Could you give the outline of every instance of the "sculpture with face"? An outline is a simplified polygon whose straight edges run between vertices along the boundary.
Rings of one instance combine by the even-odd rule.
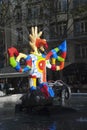
[[[46,54],[45,52],[48,47],[48,45],[46,39],[43,39],[41,38],[42,32],[38,32],[38,28],[36,27],[32,27],[31,34],[29,36],[30,42],[29,40],[29,45],[31,49],[30,54],[28,55],[21,53],[18,52],[16,48],[9,48],[8,51],[10,58],[10,65],[16,69],[16,70],[20,72],[24,72],[29,71],[29,82],[30,90],[31,92],[37,90],[37,78],[39,82],[39,86],[41,90],[47,98],[51,96],[52,98],[54,95],[54,93],[51,87],[48,86],[46,78],[46,67],[53,70],[54,71],[58,71],[64,68],[64,66],[66,55],[66,41],[65,41],[57,47],[53,49],[49,52]],[[24,58],[26,62],[26,64],[25,68],[21,68],[20,61],[21,58]],[[56,65],[56,61],[57,59],[57,62],[60,62],[60,65]],[[59,51],[60,52],[62,53],[60,54]],[[60,55],[59,55],[58,55],[59,52]],[[16,59],[15,57],[16,55]]]

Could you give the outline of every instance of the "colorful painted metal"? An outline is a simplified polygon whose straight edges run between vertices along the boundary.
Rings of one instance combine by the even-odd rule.
[[[10,65],[18,71],[21,72],[25,72],[29,71],[29,83],[30,89],[31,91],[36,90],[37,86],[36,81],[38,77],[39,81],[39,84],[40,90],[44,93],[45,97],[54,97],[54,95],[55,95],[53,90],[49,85],[48,87],[46,75],[46,68],[48,68],[54,71],[59,71],[63,69],[64,68],[65,58],[66,58],[67,46],[66,40],[62,42],[59,46],[53,49],[47,54],[45,54],[45,49],[49,48],[48,47],[48,45],[45,39],[41,39],[42,32],[39,32],[38,34],[38,28],[36,27],[32,27],[32,32],[29,37],[30,37],[30,41],[29,44],[31,48],[31,51],[29,55],[23,54],[24,53],[19,53],[15,47],[8,48],[9,59],[10,61]],[[21,67],[20,62],[21,58],[24,58],[26,63],[26,66],[23,68]],[[56,63],[56,61],[60,63],[58,66]],[[61,55],[60,53],[61,51]]]

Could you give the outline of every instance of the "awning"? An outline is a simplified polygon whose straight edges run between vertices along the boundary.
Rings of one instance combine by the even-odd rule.
[[[73,75],[77,73],[80,74],[87,74],[87,63],[75,63],[71,64],[63,69],[63,74],[66,75]]]
[[[25,72],[21,73],[23,72],[18,72],[13,68],[9,66],[10,67],[5,67],[0,69],[0,78],[7,78],[20,77],[27,77],[29,74],[29,72]]]
[[[0,76],[0,78],[7,78],[20,77],[26,77],[30,74],[24,73],[20,73],[16,72],[18,73],[3,73],[5,74],[1,73]]]

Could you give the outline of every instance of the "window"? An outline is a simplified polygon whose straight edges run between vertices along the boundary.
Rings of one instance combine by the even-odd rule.
[[[17,28],[16,31],[17,29],[17,34],[18,38],[17,36],[18,40],[17,38],[17,43],[20,44],[23,42],[23,35],[22,28]]]
[[[58,4],[58,11],[61,12],[66,12],[67,10],[67,0],[59,0],[57,6]]]
[[[37,0],[32,0],[32,2],[37,2]]]
[[[44,16],[43,15],[43,9],[44,8],[40,7],[40,17]]]
[[[85,21],[85,32],[87,32],[87,21]]]
[[[80,31],[80,22],[76,22],[75,21],[74,26],[75,33],[79,33]]]
[[[87,46],[82,46],[81,50],[81,54],[82,58],[87,58]]]
[[[87,32],[87,21],[83,20],[79,21],[81,20],[77,21],[75,21],[74,24],[74,28],[75,32],[74,30],[75,34],[82,33],[80,34],[85,33]]]
[[[33,19],[38,17],[39,15],[39,9],[37,7],[33,7],[35,8],[32,8],[32,17]]]
[[[78,6],[79,5],[79,1],[77,0],[73,0],[73,4],[74,8]]]
[[[74,8],[77,7],[79,7],[81,4],[81,6],[87,4],[87,0],[73,0],[73,4]]]
[[[65,35],[67,26],[65,22],[61,22],[63,23],[58,23],[58,33],[60,37],[62,34],[62,36]]]
[[[20,6],[16,6],[15,9],[14,15],[15,15],[16,22],[21,22],[22,18],[22,11]]]
[[[56,23],[58,24],[52,23],[50,26],[50,37],[53,38],[51,37],[56,38],[58,38],[58,35],[60,37],[64,36],[62,37],[66,37],[67,33],[66,35],[66,29],[67,27],[66,22],[62,22],[60,23]]]
[[[52,23],[50,26],[50,38],[53,38],[51,39],[55,38],[56,34],[56,30],[55,23]]]
[[[3,39],[0,39],[0,68],[3,68],[5,63],[5,54],[4,56],[5,50],[5,46],[3,42],[4,42]],[[0,37],[4,38],[3,37],[3,32],[0,32]]]
[[[75,58],[81,58],[81,46],[80,45],[76,45],[75,50]]]
[[[78,58],[83,58],[81,59],[87,58],[87,46],[85,45],[76,45],[75,52],[76,52],[75,57]]]
[[[30,21],[32,13],[31,12],[31,8],[28,8],[28,15],[27,17]]]

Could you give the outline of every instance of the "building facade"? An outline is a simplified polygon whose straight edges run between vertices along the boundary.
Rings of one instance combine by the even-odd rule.
[[[28,37],[31,31],[31,27],[34,26],[38,26],[39,30],[43,30],[43,35],[42,37],[46,39],[49,45],[49,50],[55,47],[59,44],[65,39],[67,40],[67,57],[64,71],[61,72],[61,74],[55,73],[55,77],[59,76],[60,75],[67,77],[67,80],[76,80],[75,77],[78,77],[74,75],[80,74],[79,80],[80,80],[87,75],[87,66],[86,68],[87,60],[87,11],[87,0],[82,0],[84,1],[78,0],[29,0],[24,0],[26,1],[16,0],[14,1],[10,0],[8,6],[7,14],[6,15],[7,21],[4,22],[5,41],[4,42],[5,50],[7,53],[7,48],[11,46],[13,46],[17,47],[19,51],[29,54],[29,48],[28,44],[29,40]],[[81,68],[82,64],[82,62],[84,67],[85,64],[85,68],[81,74],[79,69],[78,71],[78,68]],[[8,62],[3,64],[8,66]],[[69,65],[71,69],[67,70],[67,69]],[[75,66],[74,69],[73,70],[73,66]],[[51,78],[53,78],[52,76],[51,74]],[[9,56],[5,57],[8,58],[8,57]]]

